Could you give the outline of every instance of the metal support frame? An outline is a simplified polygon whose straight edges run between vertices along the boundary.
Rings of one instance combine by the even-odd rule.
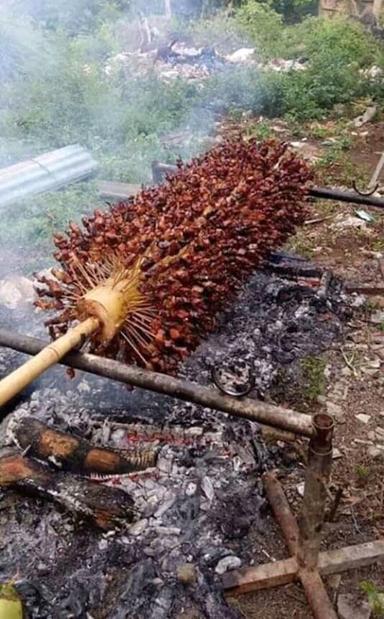
[[[320,552],[321,534],[325,518],[326,492],[331,470],[332,454],[333,419],[328,414],[316,414],[313,418],[314,433],[309,444],[309,454],[305,480],[304,496],[300,516],[297,522],[291,511],[282,487],[275,474],[271,472],[266,473],[263,478],[266,493],[275,517],[281,528],[288,548],[292,556],[287,559],[253,567],[247,567],[225,573],[222,580],[225,592],[233,596],[248,592],[280,586],[300,580],[315,619],[338,619],[322,579],[323,576],[354,569],[384,560],[384,540],[346,547],[339,550]]]

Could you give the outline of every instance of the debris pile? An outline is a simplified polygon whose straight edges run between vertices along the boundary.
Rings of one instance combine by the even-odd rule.
[[[214,46],[198,47],[193,47],[181,41],[175,40],[166,45],[147,51],[138,50],[121,52],[110,58],[105,68],[106,75],[111,76],[122,70],[127,76],[141,76],[154,72],[163,82],[171,82],[177,79],[193,82],[202,82],[211,76],[235,67],[253,67],[257,69],[278,72],[302,71],[307,69],[308,63],[304,58],[292,59],[276,58],[266,62],[257,58],[256,49],[251,47],[243,47],[229,53],[220,53]]]

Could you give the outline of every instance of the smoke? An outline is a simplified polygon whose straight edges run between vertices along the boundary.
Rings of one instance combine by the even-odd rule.
[[[171,62],[163,67],[155,52],[175,40],[185,41],[187,46],[214,45],[218,37],[209,28],[205,31],[190,19],[201,14],[204,3],[196,0],[169,3],[159,0],[149,2],[121,0],[8,0],[0,6],[0,168],[4,167],[77,142],[90,151],[99,164],[99,179],[132,183],[151,183],[151,162],[157,160],[172,163],[179,158],[187,160],[211,145],[218,114],[245,95],[248,78],[241,72],[218,64],[212,70],[191,67],[192,77],[185,74],[189,64],[180,65],[180,76],[168,79],[167,74],[178,70]],[[34,268],[51,265],[52,231],[65,229],[70,219],[79,221],[82,215],[97,207],[105,207],[98,195],[96,184],[92,179],[59,192],[27,198],[12,207],[3,207],[0,225],[0,244],[5,264],[5,252],[13,256],[11,268],[29,274]]]

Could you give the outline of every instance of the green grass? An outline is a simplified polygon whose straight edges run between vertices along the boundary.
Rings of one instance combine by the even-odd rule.
[[[326,380],[324,372],[325,371],[326,363],[324,359],[320,357],[313,356],[305,358],[301,362],[301,366],[304,384],[303,387],[303,395],[309,404],[317,401],[318,397],[324,395],[326,386]]]
[[[360,585],[360,589],[365,593],[368,599],[374,617],[384,617],[384,592],[378,588],[376,584],[371,581],[361,581]]]

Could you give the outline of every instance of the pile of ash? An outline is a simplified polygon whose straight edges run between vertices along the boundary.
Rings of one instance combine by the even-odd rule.
[[[32,415],[67,432],[77,432],[95,444],[122,449],[133,443],[157,447],[159,453],[156,467],[134,475],[117,477],[101,483],[117,485],[134,499],[137,516],[133,524],[104,533],[39,499],[21,496],[12,491],[4,491],[0,513],[0,581],[15,577],[31,618],[77,617],[146,619],[208,617],[215,619],[237,617],[238,613],[227,605],[221,591],[220,578],[226,570],[263,560],[253,541],[255,530],[268,535],[268,517],[261,481],[261,472],[280,463],[279,449],[264,447],[257,423],[234,419],[224,414],[138,389],[130,391],[124,386],[78,372],[73,381],[65,378],[65,369],[56,368],[45,375],[16,403],[1,427],[0,444],[4,446],[9,439],[8,424],[25,415]],[[321,273],[303,261],[289,258],[289,270],[297,266],[296,281],[279,276],[276,271],[284,272],[284,260],[273,261],[257,272],[229,311],[221,317],[217,331],[198,348],[181,370],[180,375],[200,384],[212,384],[212,371],[223,390],[232,390],[250,383],[250,397],[266,397],[278,373],[283,367],[293,372],[303,357],[320,353],[341,337],[349,306],[339,281],[328,278],[325,285]],[[37,317],[16,311],[3,315],[3,324],[28,324],[28,333],[42,335]],[[20,355],[0,348],[0,374],[6,373],[22,360]]]

